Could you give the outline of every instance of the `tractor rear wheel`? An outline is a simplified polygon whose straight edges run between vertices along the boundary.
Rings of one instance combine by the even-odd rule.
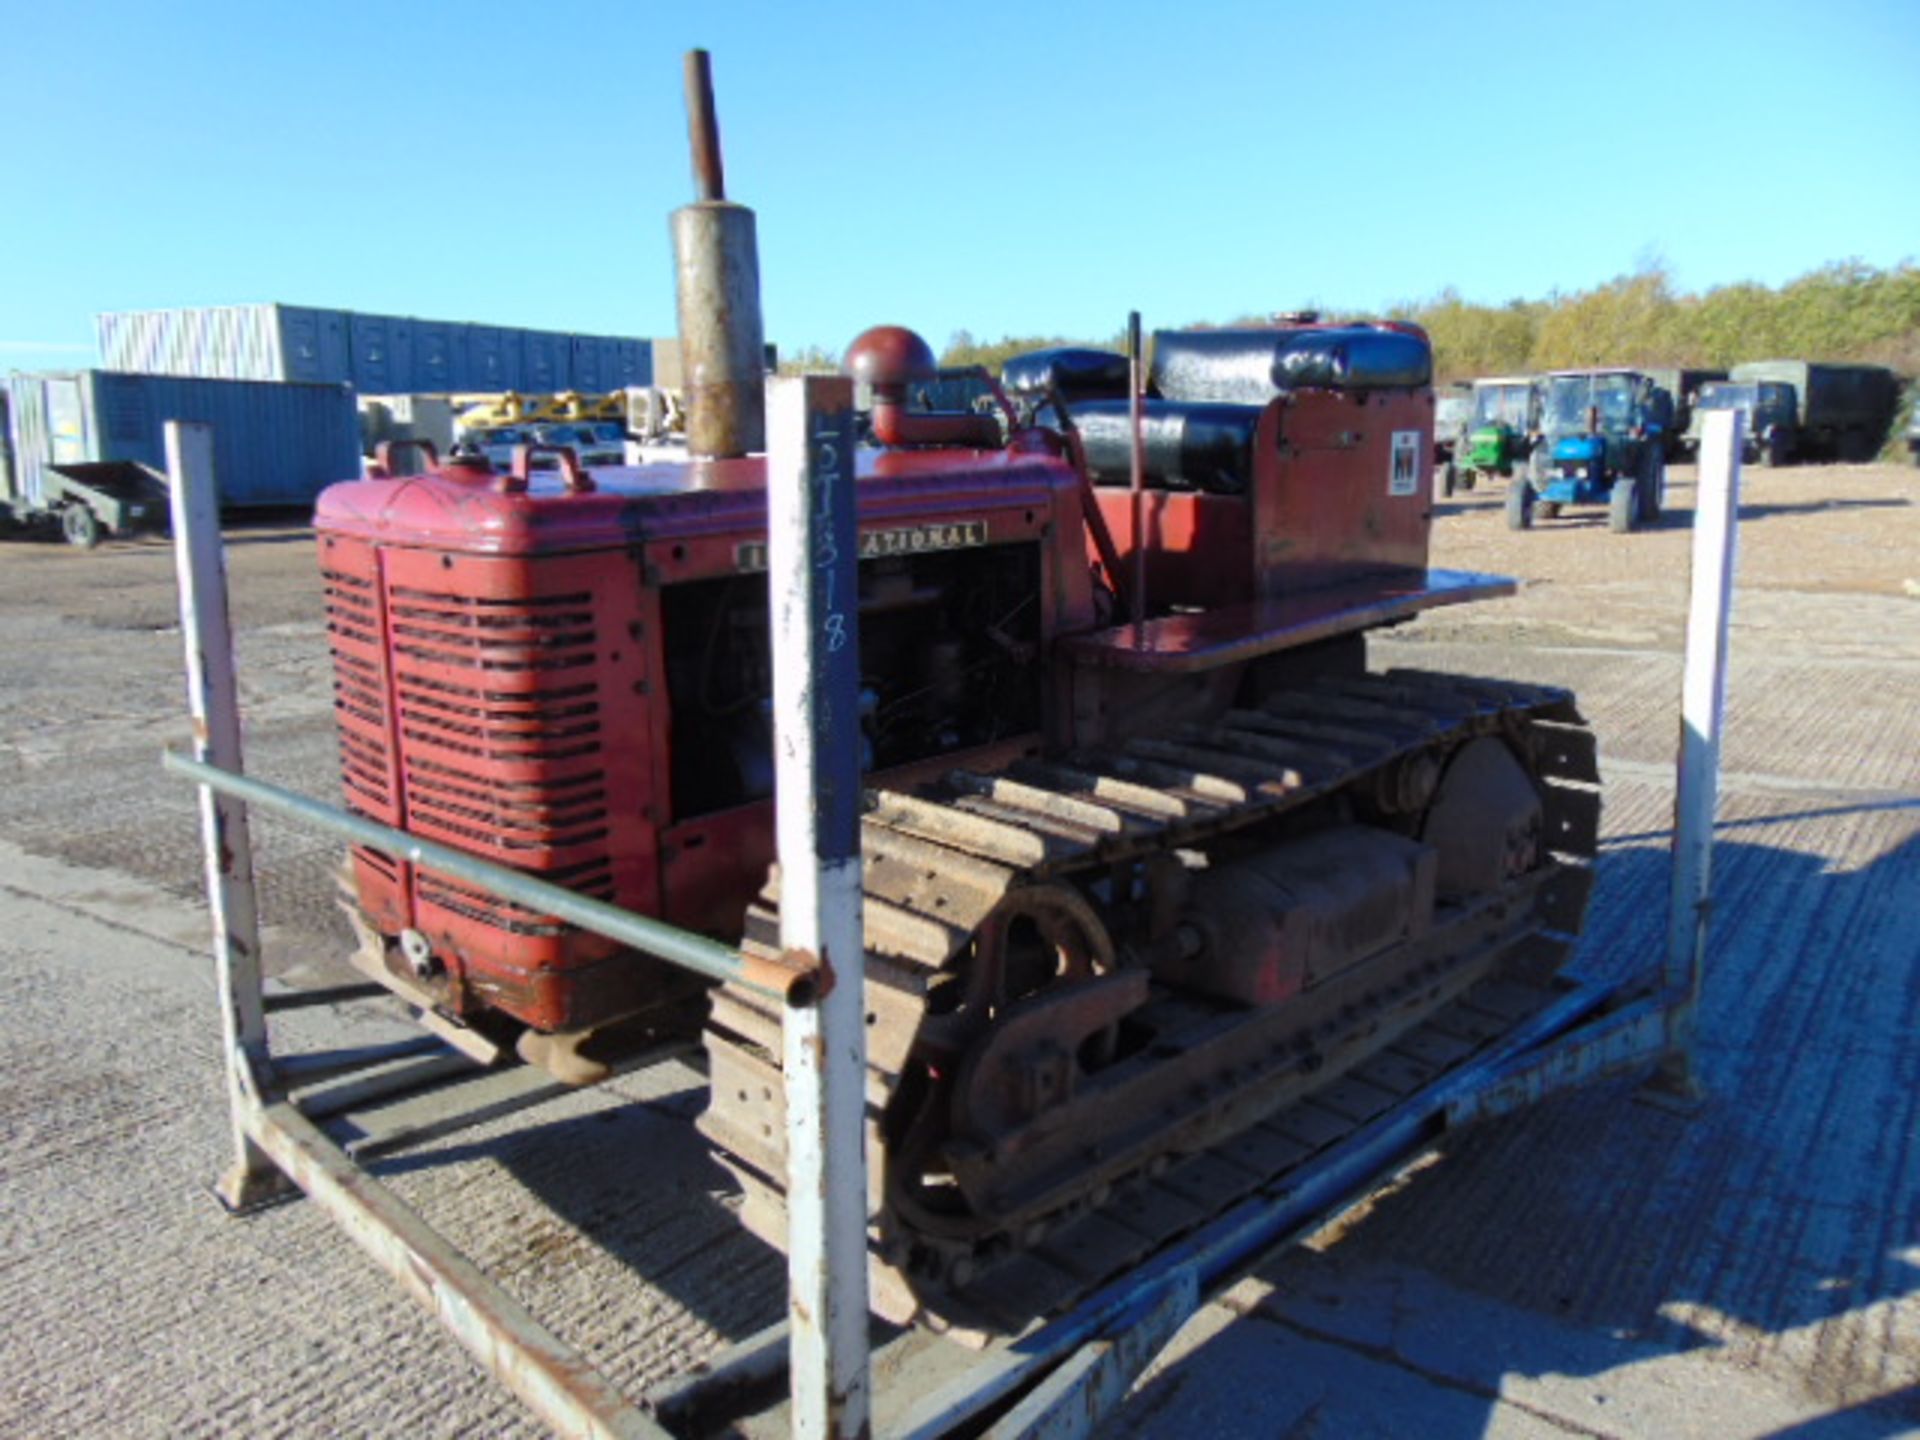
[[[90,549],[96,547],[101,538],[101,529],[98,519],[89,507],[81,503],[73,502],[64,507],[61,514],[61,524],[63,536],[67,542],[77,548]]]
[[[1623,478],[1616,481],[1611,490],[1609,506],[1609,529],[1615,533],[1628,533],[1637,528],[1640,518],[1640,498],[1642,487],[1641,481],[1630,478]]]
[[[1508,527],[1513,530],[1523,530],[1531,528],[1533,520],[1534,499],[1531,485],[1524,476],[1516,476],[1509,485],[1506,496],[1505,508]]]

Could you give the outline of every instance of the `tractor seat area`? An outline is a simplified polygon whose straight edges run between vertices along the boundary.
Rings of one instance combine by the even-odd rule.
[[[1244,495],[1253,472],[1253,441],[1265,406],[1242,404],[1198,403],[1148,397],[1143,403],[1144,478],[1153,487],[1227,495]],[[1124,399],[1103,399],[1070,404],[1071,417],[1080,433],[1090,474],[1096,485],[1128,485],[1131,477],[1131,430],[1129,402]]]
[[[1351,391],[1416,388],[1431,383],[1431,351],[1425,337],[1398,327],[1360,325],[1156,332],[1143,412],[1145,480],[1152,487],[1226,495],[1245,494],[1253,471],[1253,441],[1263,410],[1274,398],[1297,388]],[[1099,486],[1130,483],[1131,449],[1126,357],[1109,351],[1060,346],[1015,357],[1004,368],[1003,383],[1010,392],[1035,400],[1051,395],[1064,403],[1083,440],[1091,476]]]

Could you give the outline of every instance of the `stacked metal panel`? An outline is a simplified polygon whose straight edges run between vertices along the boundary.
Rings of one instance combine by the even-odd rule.
[[[306,505],[327,485],[360,473],[359,425],[353,392],[342,384],[274,383],[92,371],[52,374],[15,374],[10,377],[11,440],[18,497],[30,507],[44,504],[43,480],[49,464],[125,460],[165,469],[163,425],[169,419],[203,422],[213,426],[215,472],[223,506],[231,508]]]
[[[581,335],[269,304],[105,313],[96,318],[99,347],[106,367],[121,371],[188,377],[349,384],[366,394],[429,393],[505,390],[547,391],[571,389],[604,391],[652,382],[651,342],[641,339]]]

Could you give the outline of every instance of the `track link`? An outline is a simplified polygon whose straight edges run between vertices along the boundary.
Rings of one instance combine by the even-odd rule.
[[[1510,682],[1402,670],[1322,680],[1212,722],[1053,761],[1024,761],[999,774],[951,773],[943,798],[878,791],[862,823],[867,989],[869,1212],[875,1219],[874,1308],[896,1322],[916,1317],[968,1332],[1005,1331],[1052,1312],[1253,1192],[1280,1183],[1295,1166],[1472,1054],[1542,1003],[1581,926],[1599,827],[1595,746],[1567,691]],[[1544,794],[1542,862],[1488,915],[1460,917],[1455,932],[1470,939],[1380,986],[1351,988],[1315,1034],[1310,1065],[1227,1064],[1216,1085],[1225,1093],[1174,1124],[1153,1153],[1113,1154],[1063,1182],[1031,1174],[998,1223],[941,1229],[891,1213],[887,1174],[902,1138],[890,1111],[928,1054],[942,1055],[955,966],[1002,905],[1159,854],[1206,845],[1347,789],[1387,794],[1468,739],[1499,734],[1529,761]],[[784,1124],[778,1013],[755,996],[731,986],[716,992],[706,1037],[713,1097],[699,1124],[744,1187],[746,1225],[771,1243],[784,1246]],[[743,950],[778,950],[778,872],[750,911]]]

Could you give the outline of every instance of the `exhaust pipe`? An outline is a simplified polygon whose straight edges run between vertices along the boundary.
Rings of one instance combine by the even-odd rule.
[[[686,388],[687,434],[690,454],[697,458],[733,458],[765,450],[764,331],[760,300],[755,215],[750,208],[727,201],[708,51],[695,49],[685,56],[685,83],[696,202],[673,212],[670,223],[675,256],[678,326]]]

